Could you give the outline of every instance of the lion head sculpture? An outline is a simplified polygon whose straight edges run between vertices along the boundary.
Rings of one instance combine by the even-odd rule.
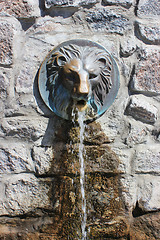
[[[103,114],[113,101],[117,94],[119,86],[118,69],[116,64],[113,58],[104,48],[97,44],[86,40],[72,40],[59,45],[58,47],[51,51],[42,64],[39,73],[39,87],[41,96],[49,108],[58,115],[66,119],[70,119],[71,117],[73,108],[76,108],[80,111],[85,111],[87,120],[88,119],[94,118]]]

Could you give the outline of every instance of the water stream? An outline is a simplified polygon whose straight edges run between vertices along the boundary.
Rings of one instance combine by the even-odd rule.
[[[79,110],[78,113],[78,121],[80,129],[80,135],[79,152],[80,170],[80,181],[81,193],[82,205],[81,222],[81,227],[82,235],[81,240],[86,240],[87,234],[85,228],[86,230],[86,222],[87,218],[86,207],[85,188],[85,173],[84,156],[83,158],[84,150],[84,143],[83,145],[84,137],[84,132],[85,128],[84,119],[85,116],[84,111],[80,112]]]

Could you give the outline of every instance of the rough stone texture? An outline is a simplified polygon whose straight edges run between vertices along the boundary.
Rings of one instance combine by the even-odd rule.
[[[120,186],[122,187],[122,198],[124,202],[125,206],[129,213],[135,208],[137,200],[137,190],[138,192],[137,183],[136,176],[132,174],[133,175],[129,175],[127,171],[127,174],[122,176],[120,179],[120,184],[121,182]]]
[[[130,86],[131,88],[131,90],[138,92],[148,94],[146,95],[151,95],[160,94],[160,84],[159,80],[160,64],[160,51],[155,51],[157,50],[150,52],[144,52],[143,56],[142,57],[136,65],[135,68],[135,72]]]
[[[154,240],[159,239],[160,233],[159,227],[160,221],[160,213],[158,212],[159,213],[154,213],[146,214],[142,216],[135,218],[133,224],[131,231],[130,238],[132,240],[139,240],[137,239],[146,240],[152,239]]]
[[[13,25],[9,23],[6,21],[1,21],[0,24],[0,64],[7,65],[8,65],[12,64],[13,56],[13,37],[14,33],[13,32]]]
[[[158,110],[156,107],[148,102],[148,98],[141,95],[136,95],[131,97],[130,98],[129,103],[126,109],[126,112],[127,114],[132,116],[132,117],[145,123],[152,124],[154,124],[157,118]]]
[[[70,6],[70,7],[72,6],[77,7],[82,6],[86,6],[95,4],[100,1],[98,0],[77,0],[79,1],[75,0],[45,0],[45,4],[46,8],[54,7],[55,6],[66,7]]]
[[[33,87],[34,77],[36,73],[36,71],[33,66],[34,65],[29,64],[25,66],[23,66],[23,67],[20,71],[18,76],[16,80],[16,92],[19,93],[31,93],[33,89]]]
[[[120,53],[122,57],[128,57],[132,55],[136,50],[136,42],[134,36],[131,37],[127,38],[129,39],[124,38],[126,39],[122,41],[120,47]]]
[[[79,156],[79,145],[76,143],[80,140],[76,137],[78,136],[79,128],[73,128],[67,134],[65,128],[63,130],[62,125],[57,131],[56,135],[58,135],[57,142],[53,142],[53,147],[34,147],[32,156],[35,164],[36,171],[38,175],[49,174],[59,174],[63,175],[68,174],[75,174],[79,173],[80,169]],[[87,136],[85,138],[85,151],[86,153],[84,157],[86,163],[85,168],[86,173],[90,173],[102,171],[105,173],[117,174],[119,171],[117,170],[119,162],[119,160],[114,152],[110,148],[106,143],[109,142],[108,138],[102,133],[99,125],[93,124],[88,124],[86,132]],[[66,145],[61,139],[65,139],[67,141]],[[70,145],[69,141],[72,141],[72,146]],[[95,131],[96,135],[94,137],[93,134]],[[88,145],[93,144],[95,145]]]
[[[30,141],[35,141],[44,135],[46,128],[46,124],[45,122],[38,119],[26,119],[26,117],[22,117],[18,119],[13,117],[14,118],[9,118],[3,119],[3,121],[1,123],[1,128],[5,136],[18,138],[23,139],[27,139]]]
[[[135,145],[145,143],[147,142],[148,132],[147,134],[147,129],[142,126],[141,127],[139,123],[139,126],[136,125],[131,123],[130,125],[129,123],[129,131],[125,137],[125,142],[126,142],[128,146],[133,147]]]
[[[157,26],[157,24],[151,25],[153,26],[145,25],[140,23],[136,23],[136,29],[138,36],[136,36],[144,42],[144,43],[148,44],[152,44],[159,45],[160,43],[160,26]]]
[[[141,175],[137,177],[137,186],[138,192],[137,198],[139,207],[144,211],[146,212],[151,211],[155,211],[160,209],[160,178],[159,176],[155,176],[147,175],[147,174],[144,176]]]
[[[160,13],[160,4],[159,0],[140,0],[138,4],[138,8],[137,13],[138,17],[145,18],[152,18],[159,17]]]
[[[145,145],[140,145],[137,149],[136,147],[135,160],[135,168],[136,173],[160,173],[160,164],[159,160],[160,158],[160,154],[159,143],[156,147],[156,145],[152,145],[148,148],[147,149]]]
[[[117,0],[119,1],[115,0],[102,0],[102,3],[105,5],[115,5],[120,6],[118,5],[125,7],[126,8],[130,8],[133,3],[133,0]]]
[[[8,14],[17,18],[27,18],[40,16],[40,12],[39,7],[38,9],[39,4],[38,0],[1,0],[0,7],[0,13],[3,14]]]
[[[8,144],[0,144],[0,174],[6,174],[28,172],[34,172],[34,165],[30,155],[30,151],[26,145],[24,144],[17,143],[11,144],[11,142],[8,146]]]
[[[23,215],[30,212],[34,212],[36,209],[40,209],[42,208],[50,210],[51,209],[51,205],[50,200],[48,194],[51,183],[44,180],[37,179],[33,174],[27,174],[23,173],[25,174],[20,174],[12,176],[9,176],[5,178],[1,181],[2,192],[0,202],[0,211],[1,215],[6,215],[10,216]]]
[[[89,13],[87,15],[86,20],[91,28],[92,28],[96,31],[104,31],[108,33],[116,33],[122,35],[128,30],[130,26],[129,21],[128,19],[121,15],[114,13],[114,12],[103,9],[99,9],[95,11],[89,11]]]
[[[5,100],[7,96],[7,89],[9,85],[9,81],[5,75],[6,74],[0,73],[0,99],[3,100],[4,99]]]
[[[43,147],[43,148],[38,146],[38,147],[36,146],[33,148],[32,157],[34,161],[35,166],[35,170],[38,175],[41,175],[49,173],[55,173],[49,169],[51,169],[51,167],[53,156],[53,150],[49,147]]]

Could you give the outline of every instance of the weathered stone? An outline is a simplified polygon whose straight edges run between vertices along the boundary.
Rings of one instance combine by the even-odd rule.
[[[9,81],[3,73],[0,73],[0,99],[5,100],[7,96],[7,89],[9,85]]]
[[[134,91],[138,92],[143,93],[150,96],[151,95],[155,95],[160,94],[160,90],[159,73],[160,56],[160,52],[155,50],[156,51],[148,52],[145,51],[142,57],[143,58],[139,60],[138,64],[136,64],[135,68],[135,72],[133,76],[132,81],[130,85],[131,90]]]
[[[44,236],[44,235],[49,238],[45,238],[48,239],[50,238],[44,233],[40,234],[42,228],[43,229],[43,224],[50,226],[48,225],[53,224],[53,217],[46,216],[42,216],[35,217],[37,216],[33,217],[21,218],[15,217],[13,218],[1,217],[0,228],[0,238],[3,239],[11,239],[18,240],[19,238],[22,240],[29,239],[36,240],[40,236],[41,239],[45,239]],[[52,240],[53,240],[53,236],[52,235]]]
[[[126,114],[130,115],[137,120],[139,120],[145,123],[152,124],[154,124],[157,119],[158,110],[155,106],[150,103],[149,102],[148,98],[144,96],[140,95],[133,95],[135,96],[131,96],[127,107],[126,110]]]
[[[27,18],[40,16],[39,3],[39,1],[37,0],[1,0],[0,7],[0,12],[2,13],[6,13],[17,18]]]
[[[16,92],[19,93],[32,93],[33,89],[34,77],[35,79],[36,72],[35,67],[34,69],[33,65],[29,64],[27,65],[23,65],[16,80]]]
[[[7,65],[11,65],[13,61],[13,38],[14,34],[13,29],[13,25],[10,23],[6,21],[1,21],[0,24],[0,64]]]
[[[138,205],[142,210],[146,212],[151,211],[155,211],[160,209],[160,177],[147,174],[144,175],[138,175],[137,180],[137,199]]]
[[[92,239],[123,239],[125,240],[128,234],[129,229],[129,225],[127,223],[126,219],[120,217],[118,218],[116,220],[116,218],[111,222],[100,223],[96,224],[93,223],[90,227],[90,234],[88,234],[91,238]]]
[[[148,44],[152,44],[159,45],[160,43],[160,26],[157,26],[157,24],[153,26],[152,24],[152,26],[147,24],[147,25],[142,24],[140,23],[136,23],[135,27],[136,31],[136,33],[137,37],[145,43]]]
[[[52,206],[50,202],[48,192],[49,194],[49,186],[51,186],[51,182],[47,180],[39,179],[35,178],[33,174],[27,174],[23,173],[25,174],[20,174],[9,176],[1,180],[3,184],[5,182],[4,192],[5,193],[0,196],[1,197],[0,202],[0,215],[7,215],[14,216],[28,214],[26,213],[33,212],[39,208],[48,209],[48,210],[52,209]]]
[[[133,221],[131,225],[130,234],[130,239],[133,240],[139,240],[137,239],[146,240],[155,240],[159,239],[160,233],[160,213],[158,212],[156,213],[149,213],[139,217],[136,217]]]
[[[45,7],[48,8],[56,6],[62,7],[66,7],[70,6],[71,8],[71,6],[78,7],[82,5],[82,6],[86,6],[95,4],[100,1],[98,0],[77,0],[79,1],[75,0],[45,0]]]
[[[14,90],[14,86],[13,71],[12,69],[7,67],[8,68],[3,69],[2,67],[0,70],[0,114],[1,118],[3,117],[7,117],[11,116],[16,115],[16,114],[18,110],[19,106],[16,102]]]
[[[88,22],[88,25],[96,31],[104,31],[108,33],[116,33],[122,35],[128,30],[130,29],[130,25],[129,20],[125,17],[121,15],[114,13],[114,12],[103,9],[98,9],[94,11],[89,11],[86,17],[86,21]]]
[[[49,239],[65,239],[69,237],[75,239],[79,239],[81,236],[81,214],[82,210],[80,181],[79,176],[72,176],[72,178],[67,176],[58,176],[53,179],[36,179],[32,174],[21,174],[3,179],[1,187],[0,208],[1,215],[8,215],[17,217],[4,219],[1,218],[0,230],[0,236],[4,236],[5,232],[9,236],[17,236],[11,234],[16,234],[21,233],[21,237],[26,233],[30,240],[31,235],[34,239],[38,239],[35,237],[44,237],[41,239],[46,239],[46,237],[51,236]],[[123,205],[119,196],[119,183],[118,176],[108,177],[99,173],[86,175],[86,182],[87,192],[86,196],[87,206],[87,229],[89,238],[94,239],[95,235],[108,238],[109,237],[113,239],[117,237],[124,239],[128,236],[128,229],[127,222],[122,214],[123,210]],[[40,216],[46,210],[52,217],[42,215],[42,218],[29,218],[29,216]],[[22,220],[16,216],[19,215],[27,215],[28,217]],[[10,226],[10,230],[8,233],[8,224]]]
[[[131,37],[122,41],[120,47],[120,53],[122,57],[128,57],[132,55],[136,50],[137,46],[136,45],[136,41],[134,37],[135,36]]]
[[[159,0],[140,0],[138,4],[138,8],[137,13],[138,17],[145,18],[152,18],[150,17],[156,18],[154,17],[159,17],[160,13],[160,4]]]
[[[71,145],[67,144],[67,145],[62,142],[58,142],[53,144],[53,149],[49,148],[48,149],[39,147],[34,147],[33,152],[33,158],[35,165],[36,171],[38,175],[45,174],[59,174],[63,175],[68,174],[74,174],[79,173],[80,169],[79,156],[79,145],[75,144],[71,146]],[[85,146],[86,155],[84,156],[85,162],[85,173],[96,172],[100,172],[116,174],[119,172],[118,169],[119,161],[115,153],[106,145],[102,146]]]
[[[125,139],[125,143],[126,141],[127,145],[132,147],[137,144],[139,144],[146,143],[147,141],[148,134],[146,129],[142,126],[138,126],[136,125],[130,124],[129,128],[129,132],[126,138]]]
[[[133,209],[133,205],[134,206],[136,205],[137,197],[137,185],[136,178],[133,174],[131,175],[125,174],[127,175],[123,175],[120,179],[120,184],[122,191],[122,198],[126,208],[129,211]]]
[[[112,151],[117,155],[119,159],[118,172],[121,173],[125,173],[123,174],[129,173],[127,174],[131,173],[131,162],[133,155],[134,152],[133,149],[129,149],[124,145],[118,145],[116,142],[116,145],[111,147]]]
[[[33,172],[34,170],[34,165],[30,155],[30,151],[26,145],[25,144],[17,143],[10,143],[8,147],[8,144],[2,144],[1,142],[0,147],[0,174],[22,173],[25,172]]]
[[[133,3],[133,0],[102,0],[102,3],[105,5],[115,5],[120,6],[118,5],[125,7],[126,8],[130,8]]]
[[[51,147],[36,147],[36,146],[33,148],[32,157],[34,161],[35,166],[35,170],[38,175],[43,175],[44,173],[44,175],[49,173],[53,173],[53,172],[49,170],[51,170],[51,166],[53,157],[53,151]]]
[[[135,166],[134,168],[136,173],[160,173],[160,160],[159,162],[160,156],[160,151],[159,146],[155,145],[151,145],[150,147],[146,147],[146,145],[140,145],[137,149],[136,147],[135,158]]]
[[[29,149],[24,144],[16,143],[17,144],[10,143],[10,144],[9,148],[8,145],[4,144],[1,144],[0,149],[0,167],[1,165],[0,172],[2,174],[18,173],[27,172],[33,172],[34,170],[34,166],[31,158]]]
[[[84,141],[85,144],[90,145],[100,145],[110,143],[110,140],[109,139],[103,131],[100,124],[95,122],[92,123],[88,124],[87,124],[85,128]]]
[[[91,174],[86,176],[86,189],[87,222],[87,231],[90,227],[90,234],[88,230],[89,239],[94,239],[95,235],[99,236],[99,234],[104,237],[110,237],[114,239],[115,235],[120,237],[128,235],[128,228],[125,220],[121,214],[123,207],[122,203],[119,197],[119,191],[118,176],[108,177],[99,173]],[[60,231],[62,239],[66,239],[67,236],[72,236],[72,238],[77,239],[80,237],[80,227],[82,206],[81,204],[80,181],[79,177],[59,177],[55,183],[55,209],[55,214],[62,212],[61,217],[62,225],[59,224]],[[50,233],[55,232],[56,221],[52,227],[52,232],[50,229]],[[114,232],[114,226],[118,230]],[[100,225],[103,230],[102,231],[99,229]],[[106,228],[106,221],[107,223],[108,228]],[[121,232],[121,228],[123,229]]]
[[[154,137],[154,141],[155,140],[159,142],[160,142],[160,129],[157,125],[152,131],[151,133]]]
[[[26,119],[26,117],[18,117],[20,118],[15,117],[12,118],[6,118],[2,120],[1,127],[2,130],[5,135],[6,136],[10,136],[22,139],[27,139],[31,141],[34,141],[38,139],[44,135],[46,128],[48,119],[41,119],[33,118],[32,120],[30,119]]]
[[[122,177],[121,176],[120,182],[121,180],[122,197],[126,206],[127,210],[133,210],[133,207],[137,205],[135,204],[138,203],[138,205],[142,212],[146,212],[159,210],[160,208],[160,178],[159,176],[155,176],[151,174],[141,174],[135,175],[131,174],[133,175],[126,175]]]
[[[35,147],[33,150],[33,158],[36,164],[37,174],[43,174],[47,173],[50,174],[59,174],[63,175],[68,174],[75,174],[79,173],[80,169],[79,152],[79,127],[73,127],[72,124],[69,128],[70,123],[66,124],[64,124],[56,127],[55,138],[54,142],[52,142],[52,148],[45,149],[40,147]],[[119,160],[114,152],[110,148],[107,144],[109,141],[108,139],[102,131],[99,124],[94,123],[88,125],[86,131],[86,135],[84,143],[85,153],[84,157],[85,163],[85,169],[86,173],[95,172],[113,173],[116,174],[119,172],[118,169]],[[43,151],[44,158],[41,156]],[[93,139],[93,142],[90,140]]]

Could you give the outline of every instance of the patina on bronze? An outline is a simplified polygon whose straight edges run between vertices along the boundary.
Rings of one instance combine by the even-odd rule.
[[[119,87],[119,74],[117,65],[110,53],[97,43],[91,41],[78,39],[65,42],[59,45],[49,53],[42,63],[39,71],[38,82],[40,94],[43,100],[50,110],[59,116],[66,119],[72,119],[72,110],[76,108],[80,111],[85,111],[86,119],[91,120],[100,116],[106,111],[113,102],[117,94]]]

